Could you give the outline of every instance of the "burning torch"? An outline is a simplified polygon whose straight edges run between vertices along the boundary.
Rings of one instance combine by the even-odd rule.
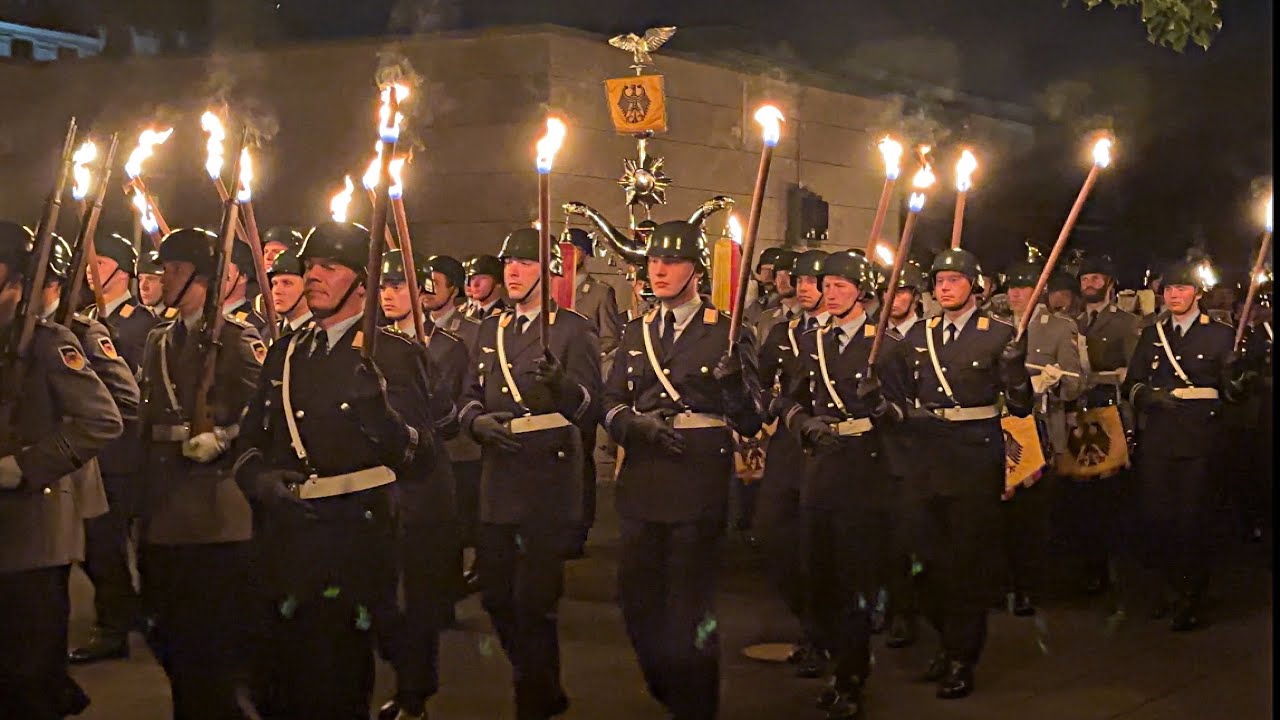
[[[99,318],[105,317],[105,307],[97,265],[94,239],[112,165],[118,144],[118,136],[113,133],[107,153],[100,167],[101,177],[93,201],[86,200],[91,185],[92,175],[87,165],[97,157],[97,147],[90,141],[86,141],[74,156],[72,197],[81,203],[81,217],[76,240],[68,272],[68,280],[63,289],[55,319],[57,323],[69,327],[87,272],[91,278],[90,284]]]
[[[972,186],[972,175],[978,166],[976,158],[969,149],[964,149],[955,168],[957,197],[954,214],[951,241],[951,248],[955,249],[960,247],[963,224],[967,195]]]
[[[762,208],[773,152],[781,137],[781,125],[786,120],[781,111],[773,105],[763,105],[755,112],[754,119],[762,127],[762,146],[760,160],[749,212],[745,236],[743,240],[738,281],[731,310],[729,334],[729,348],[731,352],[736,343],[744,310],[751,263],[754,255]]]
[[[884,162],[885,168],[885,181],[874,218],[867,246],[867,255],[870,256],[879,238],[892,194],[892,190],[901,171],[901,160],[903,153],[903,145],[889,136],[884,136],[877,145]]]
[[[563,121],[556,117],[547,117],[546,122],[546,132],[535,144],[535,165],[537,173],[539,256],[541,271],[539,287],[541,310],[539,314],[539,332],[540,342],[544,352],[548,351],[549,335],[549,321],[551,290],[550,193],[549,180],[555,157],[563,142],[567,129]]]
[[[378,187],[387,189],[376,193],[370,228],[370,242],[366,273],[366,292],[363,325],[365,341],[361,348],[364,359],[372,359],[377,335],[377,321],[381,275],[381,257],[386,236],[391,178],[390,165],[399,136],[403,116],[399,111],[399,100],[408,96],[408,87],[396,84],[389,84],[381,88],[381,104],[379,112],[380,166]],[[412,288],[416,283],[411,254],[402,250],[406,274]],[[415,310],[415,329],[421,334],[420,311]],[[425,337],[419,333],[420,341]],[[419,307],[415,299],[415,308]]]
[[[143,163],[153,155],[155,147],[166,142],[173,132],[173,127],[160,132],[149,127],[140,134],[137,147],[132,151],[124,167],[127,180],[124,187],[126,194],[132,193],[132,203],[137,211],[143,228],[151,238],[155,249],[159,248],[161,238],[169,233],[170,229],[160,212],[153,197],[147,189],[142,177]]]
[[[916,218],[923,209],[927,198],[926,191],[935,183],[935,176],[925,157],[926,151],[921,153],[922,166],[913,177],[912,184],[913,190],[908,201],[908,213],[896,251],[891,253],[893,257],[892,269],[888,281],[888,289],[896,288],[900,277],[902,268],[909,254]],[[890,298],[880,312],[875,335],[868,359],[868,367],[873,367],[886,332],[892,300]]]
[[[1271,247],[1273,227],[1273,196],[1269,194],[1266,202],[1264,228],[1258,253],[1251,273],[1250,284],[1237,324],[1233,348],[1238,349],[1243,338],[1245,328],[1260,286],[1266,280],[1265,265],[1266,259]]]

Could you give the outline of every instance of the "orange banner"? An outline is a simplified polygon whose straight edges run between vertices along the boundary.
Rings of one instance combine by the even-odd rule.
[[[619,134],[631,134],[649,132],[659,133],[667,131],[667,123],[663,75],[642,75],[606,80],[607,101],[612,121]]]

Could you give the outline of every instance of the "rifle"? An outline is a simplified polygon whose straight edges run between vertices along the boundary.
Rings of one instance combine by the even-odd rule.
[[[9,326],[10,330],[0,368],[0,441],[7,445],[12,437],[13,420],[23,392],[29,350],[41,309],[38,300],[44,285],[54,228],[57,222],[63,193],[72,167],[76,133],[76,122],[73,116],[69,124],[53,188],[45,203],[33,243],[31,256],[23,280],[22,291]]]
[[[70,264],[68,281],[63,287],[58,308],[55,314],[56,323],[69,327],[75,312],[74,305],[78,300],[85,281],[87,266],[94,275],[93,292],[100,319],[105,313],[102,290],[97,272],[94,240],[102,206],[104,201],[112,164],[118,143],[118,135],[112,134],[110,146],[102,165],[101,176],[94,200],[84,208]]]
[[[199,340],[203,364],[195,398],[195,405],[191,422],[191,436],[213,431],[215,426],[210,395],[215,380],[218,356],[221,348],[221,334],[224,322],[222,287],[226,279],[238,222],[239,206],[232,195],[223,202],[223,216],[214,251],[215,269],[214,277],[209,281]],[[239,178],[241,155],[237,147],[232,177]],[[247,140],[247,129],[240,145]]]

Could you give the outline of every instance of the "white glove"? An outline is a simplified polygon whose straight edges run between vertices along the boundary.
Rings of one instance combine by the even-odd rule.
[[[1045,365],[1037,375],[1031,377],[1034,392],[1038,394],[1042,394],[1057,384],[1063,376],[1063,372],[1059,366],[1055,365]]]
[[[0,458],[0,489],[7,490],[15,490],[20,486],[23,476],[22,471],[17,462],[15,456],[10,455]]]
[[[201,433],[189,439],[184,443],[182,452],[185,457],[199,463],[209,463],[217,459],[229,446],[224,434],[215,429],[215,431]]]

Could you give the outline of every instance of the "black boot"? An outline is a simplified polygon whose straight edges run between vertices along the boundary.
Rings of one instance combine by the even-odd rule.
[[[1019,592],[1014,594],[1014,599],[1012,607],[1012,614],[1019,617],[1026,617],[1035,615],[1036,609],[1028,593]]]
[[[811,648],[810,652],[797,663],[797,668],[796,673],[797,677],[809,679],[819,678],[826,674],[829,657],[826,651],[816,648]]]
[[[127,633],[121,633],[95,629],[90,639],[85,645],[75,648],[68,653],[68,661],[73,664],[85,664],[112,659],[126,659],[129,655],[129,650]]]
[[[863,705],[861,696],[862,686],[860,681],[855,678],[852,682],[839,684],[835,688],[837,695],[832,704],[827,708],[826,720],[855,720],[861,717]]]
[[[967,663],[956,661],[951,661],[948,666],[946,673],[940,681],[937,692],[937,697],[943,699],[957,699],[966,697],[971,694],[974,688],[974,681],[973,666]]]
[[[891,625],[888,637],[885,645],[890,648],[904,648],[912,646],[916,642],[918,631],[918,625],[916,617],[912,615],[898,614]]]
[[[940,652],[932,660],[921,678],[922,682],[937,682],[943,679],[948,670],[949,662],[946,654]]]

